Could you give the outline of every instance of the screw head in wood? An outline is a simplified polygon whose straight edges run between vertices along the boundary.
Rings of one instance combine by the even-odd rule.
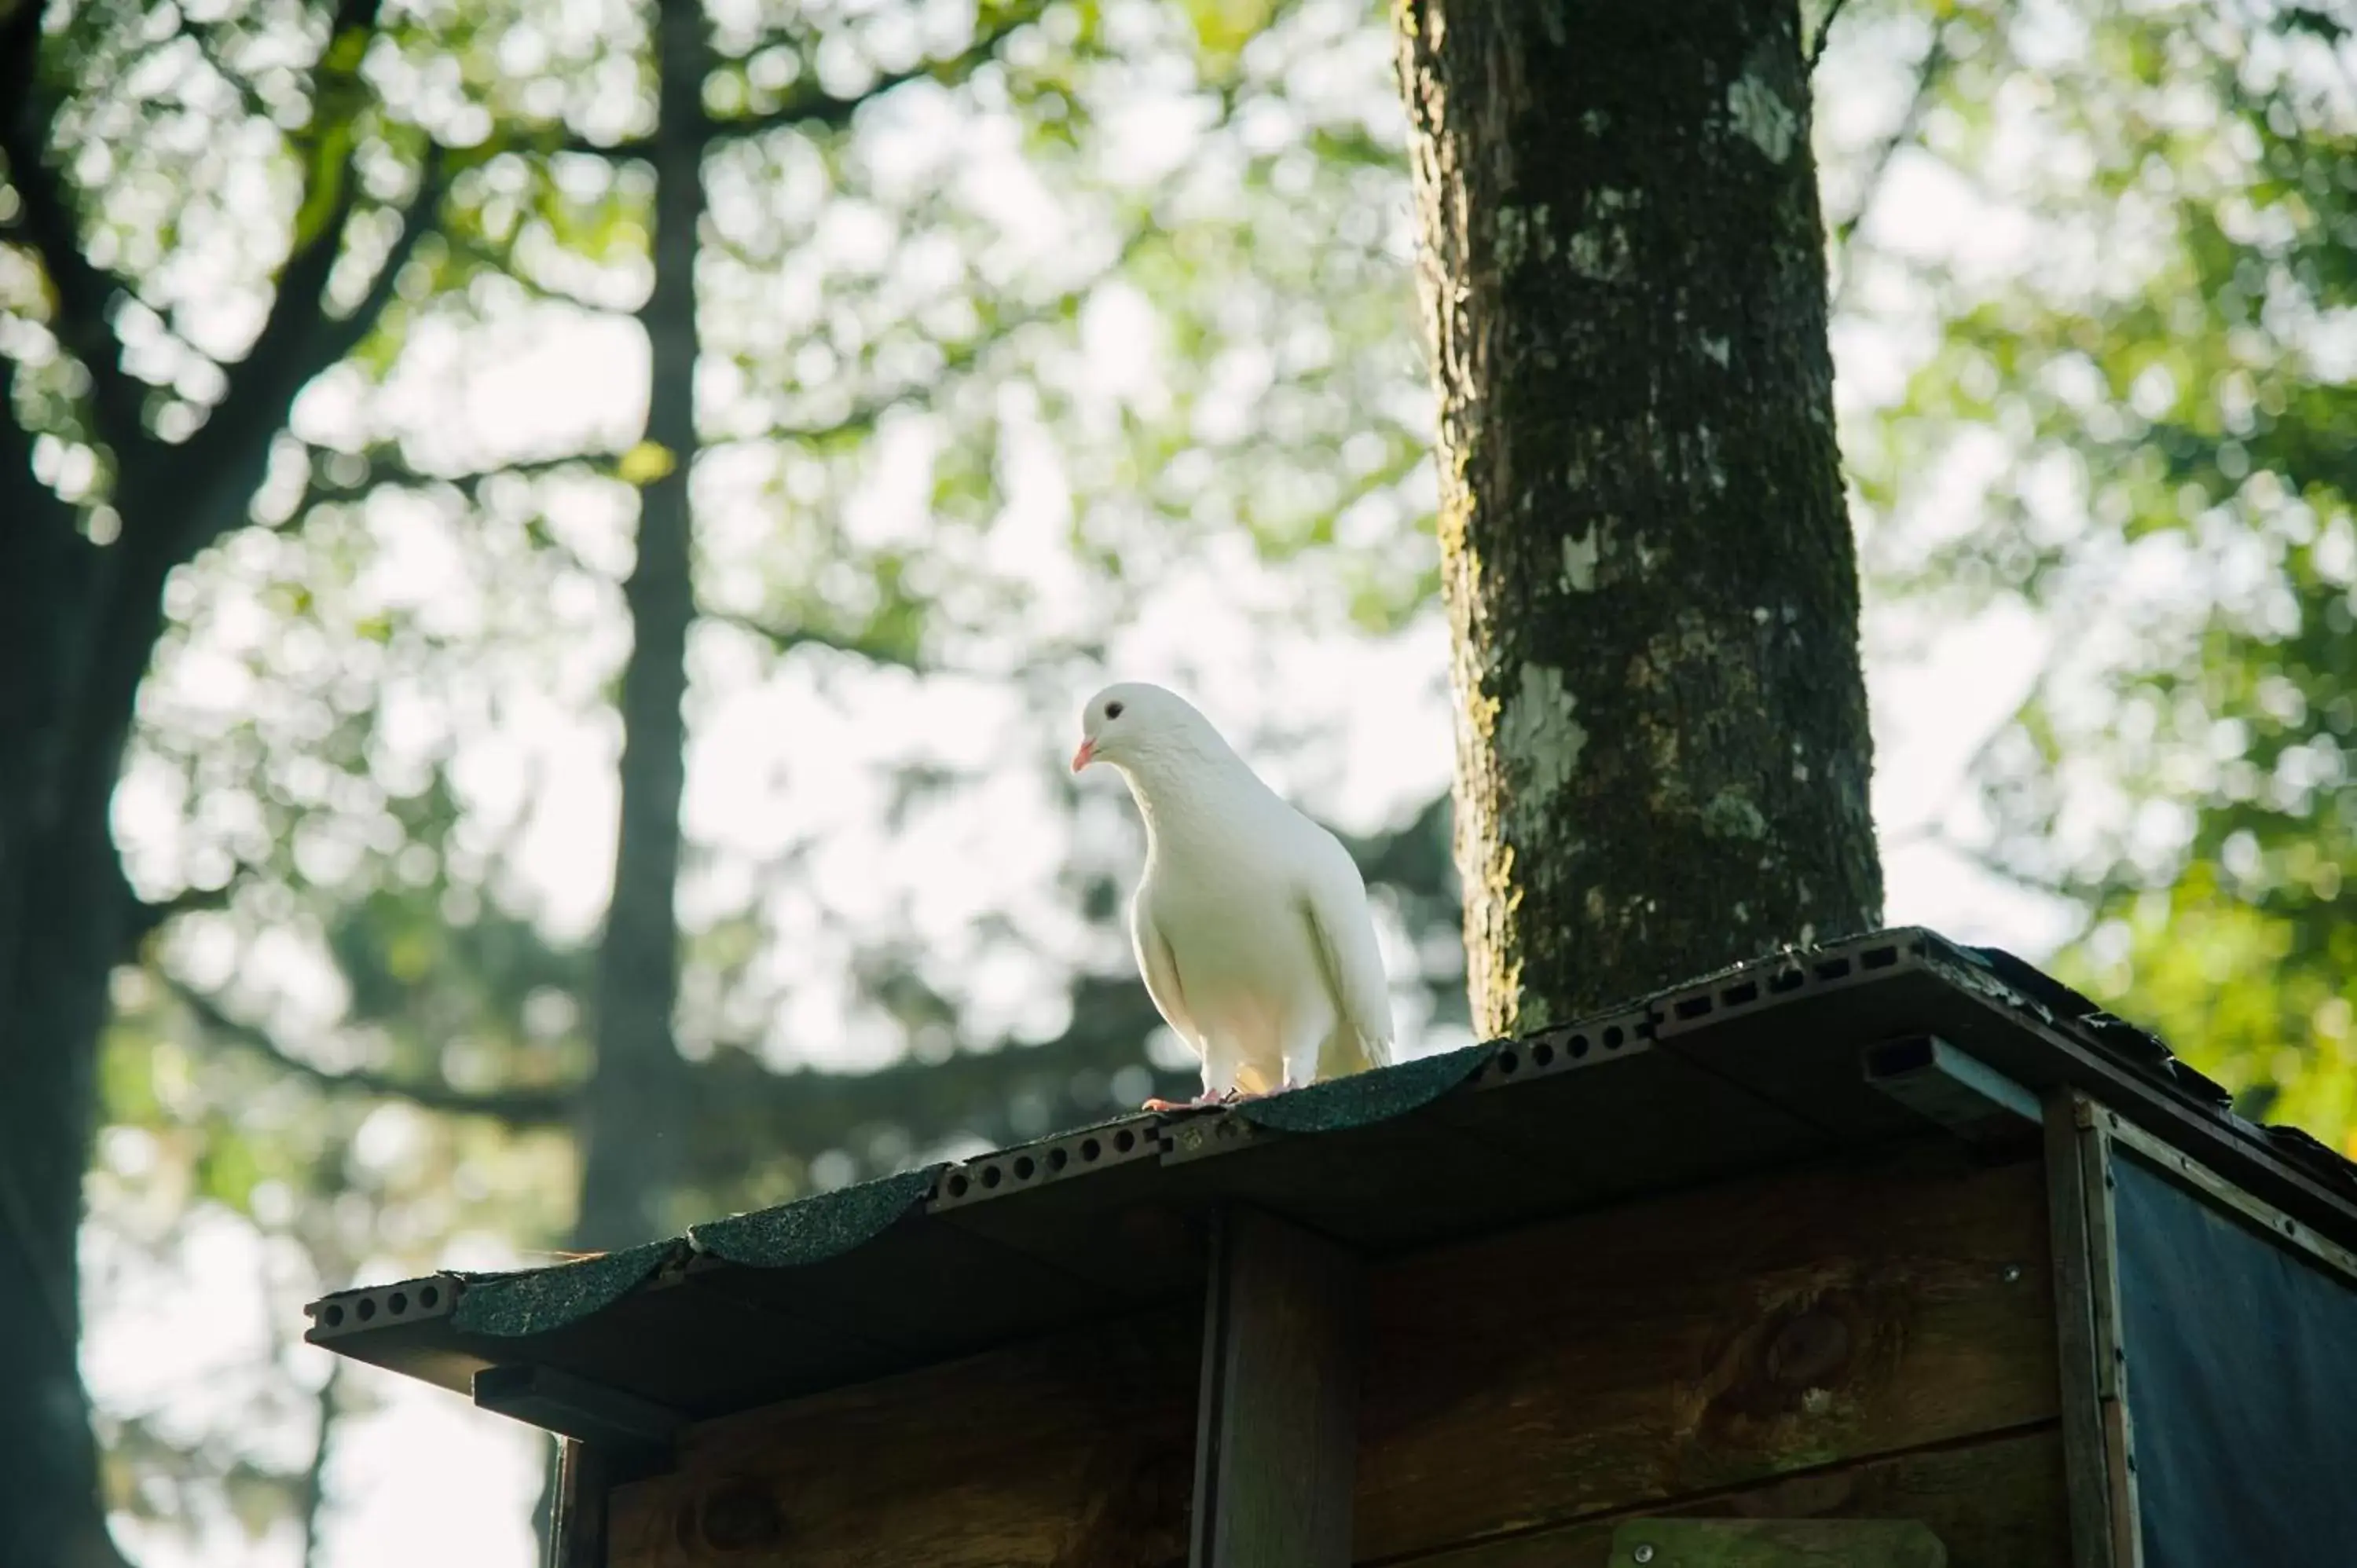
[[[1655,1554],[1654,1547],[1649,1543],[1639,1543],[1633,1548],[1632,1556],[1636,1563],[1643,1564],[1652,1563]]]

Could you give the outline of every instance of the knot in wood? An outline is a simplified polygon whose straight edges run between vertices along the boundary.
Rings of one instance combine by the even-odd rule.
[[[697,1513],[697,1531],[705,1544],[715,1551],[732,1552],[779,1544],[783,1535],[783,1520],[773,1498],[759,1485],[738,1481],[725,1484],[703,1498]]]
[[[1851,1333],[1842,1318],[1820,1310],[1807,1311],[1786,1323],[1769,1344],[1763,1367],[1771,1382],[1787,1387],[1824,1386],[1847,1361],[1851,1348]]]

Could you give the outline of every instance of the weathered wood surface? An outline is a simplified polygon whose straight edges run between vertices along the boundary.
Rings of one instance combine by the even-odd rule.
[[[607,1501],[610,1486],[604,1455],[575,1439],[562,1439],[552,1518],[550,1562],[554,1568],[603,1568],[606,1559]]]
[[[1987,1167],[1944,1143],[1865,1163],[1758,1178],[1534,1228],[1370,1268],[1355,1481],[1355,1558],[1498,1568],[1603,1563],[1614,1518],[1692,1511],[1924,1519],[1943,1535],[1956,1564],[2041,1568],[2068,1562],[2044,1168],[2036,1159]],[[677,1472],[618,1487],[609,1509],[610,1561],[619,1568],[1169,1568],[1188,1552],[1198,1387],[1206,1353],[1198,1313],[1184,1309],[1092,1329],[692,1429]],[[1240,1362],[1222,1373],[1232,1383],[1257,1376]],[[1542,1540],[1574,1554],[1531,1557]]]
[[[1375,1271],[1361,1429],[1356,1545],[1360,1560],[1389,1559],[1589,1516],[1629,1512],[1800,1471],[2050,1422],[2058,1407],[2042,1165],[2034,1159],[1987,1168],[1941,1144],[1875,1163],[1748,1180],[1427,1253]]]
[[[1622,1523],[1615,1532],[1609,1568],[1948,1568],[1946,1552],[1939,1539],[1920,1522],[1857,1520],[1768,1520],[1650,1517]]]
[[[1349,1568],[1351,1558],[1352,1509],[1365,1282],[1357,1260],[1326,1240],[1248,1208],[1237,1208],[1222,1217],[1206,1313],[1190,1554],[1192,1568]]]
[[[1919,1520],[1942,1541],[1950,1568],[2069,1568],[2072,1563],[2060,1436],[2051,1427],[1964,1446],[1914,1453],[1799,1476],[1704,1500],[1645,1512],[1732,1518],[1837,1518],[1902,1519]],[[1411,1559],[1414,1568],[1609,1568],[1618,1520],[1608,1518]]]
[[[2093,1311],[2093,1360],[2104,1429],[2106,1487],[2111,1507],[2110,1533],[2113,1563],[2119,1568],[2143,1568],[2144,1558],[2126,1361],[2122,1337],[2112,1146],[2092,1100],[2075,1095],[2071,1106],[2081,1150],[2080,1173],[2088,1231],[2090,1292]]]
[[[2091,1234],[2085,1196],[2083,1138],[2075,1118],[2082,1096],[2059,1090],[2045,1103],[2044,1132],[2055,1316],[2057,1324],[2061,1435],[2075,1562],[2108,1565],[2114,1561],[2113,1521],[2104,1415],[2095,1337]]]
[[[683,1444],[678,1472],[617,1487],[609,1508],[610,1564],[619,1568],[1163,1568],[1184,1559],[1200,1348],[1199,1315],[1192,1309],[1127,1320],[694,1427]]]

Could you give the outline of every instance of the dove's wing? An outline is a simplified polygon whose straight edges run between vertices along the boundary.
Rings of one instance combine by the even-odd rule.
[[[1136,959],[1150,997],[1165,1020],[1190,1047],[1200,1053],[1204,1049],[1199,1033],[1188,1015],[1176,961],[1168,944],[1154,922],[1146,900],[1141,896],[1135,899],[1132,909],[1132,932]]]
[[[1389,991],[1362,880],[1348,852],[1329,837],[1325,847],[1332,852],[1316,855],[1306,880],[1302,900],[1329,990],[1336,1006],[1340,1024],[1320,1062],[1320,1077],[1389,1064],[1393,1031]]]

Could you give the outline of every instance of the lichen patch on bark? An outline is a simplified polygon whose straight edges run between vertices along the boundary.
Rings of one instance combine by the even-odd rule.
[[[1764,840],[1769,834],[1769,824],[1757,807],[1738,790],[1730,788],[1722,789],[1713,797],[1703,811],[1703,826],[1712,836],[1723,839]]]
[[[1566,593],[1590,593],[1595,589],[1595,572],[1600,551],[1600,529],[1592,525],[1585,533],[1576,535],[1566,532],[1562,544],[1563,570],[1560,583]]]
[[[1501,267],[1518,267],[1525,258],[1544,262],[1553,260],[1556,252],[1555,241],[1550,230],[1548,210],[1543,206],[1528,208],[1502,207],[1496,215],[1495,250]]]
[[[1578,720],[1577,699],[1566,690],[1561,670],[1527,662],[1522,667],[1520,687],[1503,704],[1494,741],[1512,779],[1514,815],[1534,826],[1547,822],[1553,799],[1573,779],[1589,736]]]
[[[1797,135],[1798,119],[1775,88],[1758,75],[1748,72],[1728,86],[1726,108],[1730,126],[1772,163],[1782,165],[1792,154]]]
[[[1576,231],[1569,237],[1566,249],[1570,270],[1578,276],[1593,281],[1608,282],[1629,277],[1631,265],[1631,250],[1625,230],[1608,222]]]

